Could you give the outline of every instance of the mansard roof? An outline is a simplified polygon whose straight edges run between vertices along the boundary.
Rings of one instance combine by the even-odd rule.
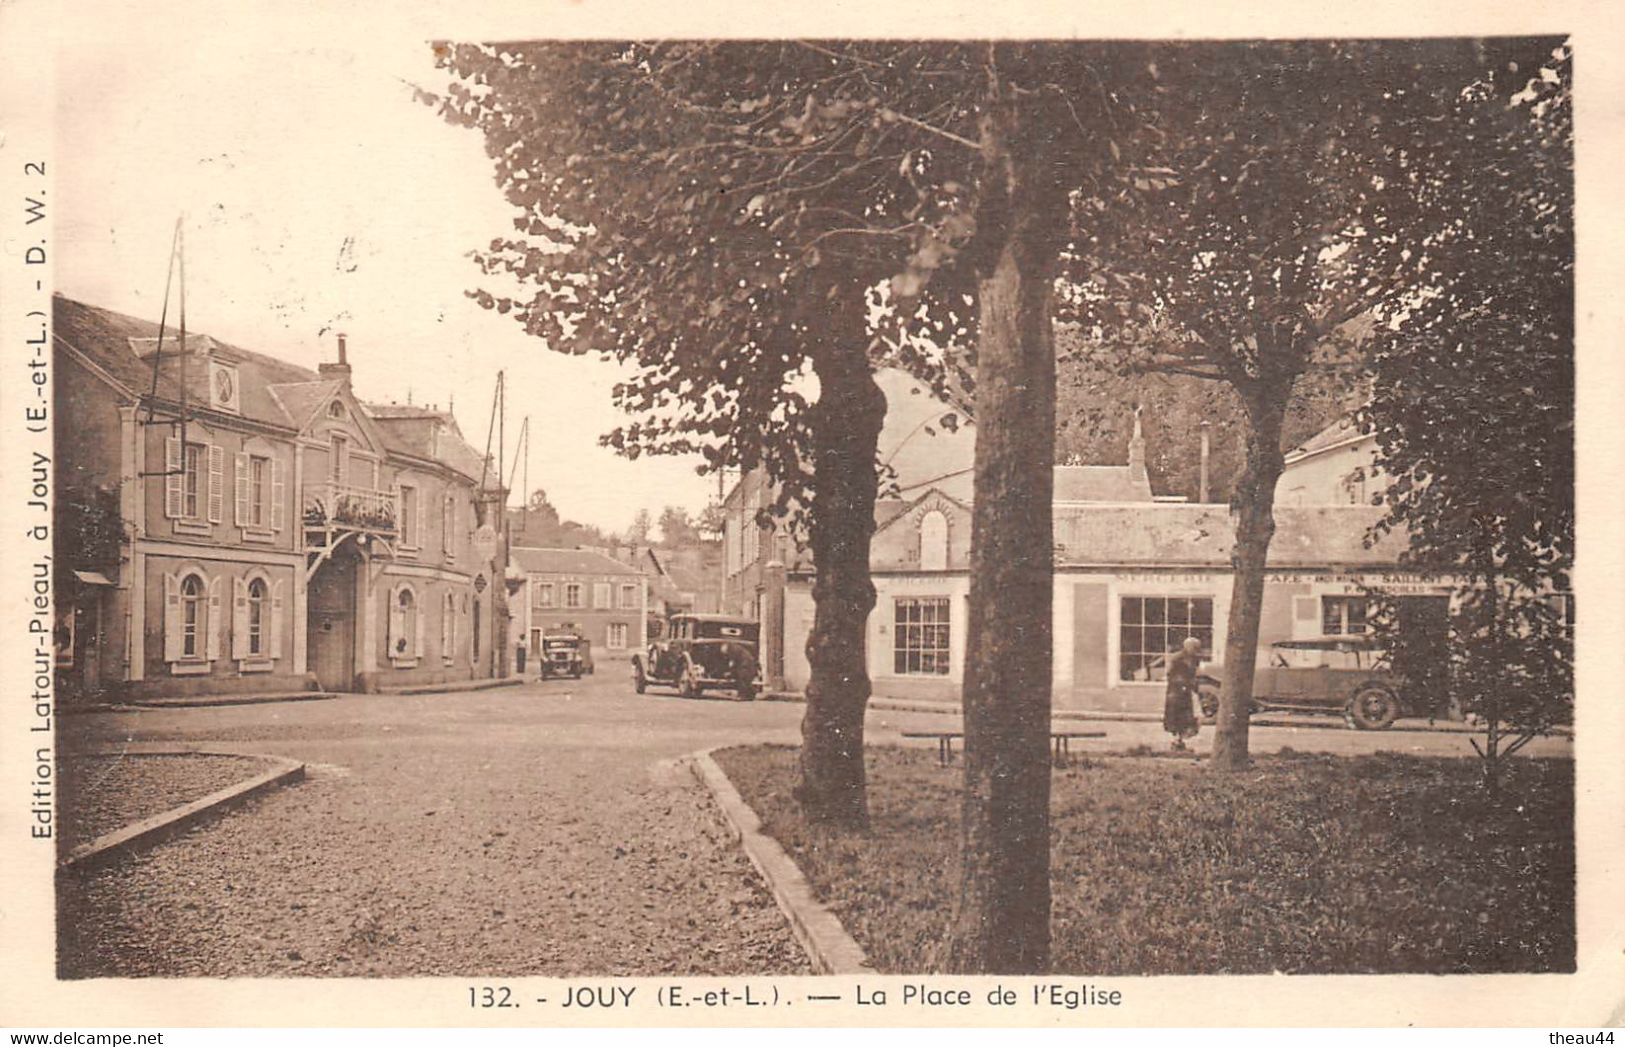
[[[343,383],[296,364],[226,343],[202,332],[187,332],[185,355],[180,352],[179,330],[173,324],[166,326],[156,388],[157,399],[178,404],[183,397],[196,410],[209,410],[208,357],[233,364],[237,370],[239,418],[295,432],[302,431],[334,397],[343,396]],[[112,380],[124,395],[133,398],[154,393],[153,365],[160,325],[58,295],[53,297],[54,329],[59,343],[71,349]],[[487,473],[486,489],[497,489],[501,478],[484,468],[485,458],[465,441],[449,413],[429,409],[356,403],[364,424],[389,451],[441,463],[477,482]]]

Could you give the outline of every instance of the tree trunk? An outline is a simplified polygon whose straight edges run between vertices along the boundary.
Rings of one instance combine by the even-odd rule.
[[[965,734],[960,888],[943,965],[949,971],[969,973],[1039,973],[1048,968],[1050,953],[1050,773],[1048,743],[1051,703],[1053,533],[1052,514],[1055,378],[1050,309],[1058,231],[1065,229],[1065,193],[1055,185],[1041,135],[1025,131],[1015,104],[1000,100],[983,120],[984,181],[978,215],[979,332],[976,395],[977,432],[967,639],[963,687]]]
[[[1273,496],[1285,463],[1281,443],[1282,426],[1291,383],[1283,395],[1261,392],[1244,398],[1249,422],[1245,466],[1232,501],[1232,513],[1235,519],[1235,539],[1232,553],[1233,583],[1226,635],[1224,679],[1212,755],[1212,768],[1222,772],[1238,771],[1248,766],[1249,718],[1254,683],[1265,572],[1269,547],[1274,533]]]
[[[870,553],[878,488],[877,445],[888,405],[875,382],[867,356],[863,327],[828,336],[825,347],[813,357],[822,390],[812,420],[814,472],[808,531],[815,572],[813,591],[816,613],[806,647],[810,670],[802,728],[800,779],[794,792],[807,820],[849,829],[864,829],[868,825],[864,747],[864,716],[871,689],[866,663],[866,628],[876,597],[870,574]]]

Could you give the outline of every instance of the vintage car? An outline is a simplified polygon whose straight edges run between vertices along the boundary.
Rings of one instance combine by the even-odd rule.
[[[555,629],[544,632],[542,637],[538,671],[542,679],[548,679],[558,676],[566,676],[579,679],[582,675],[593,671],[590,649],[587,640],[572,629]]]
[[[632,656],[633,688],[642,695],[650,684],[676,687],[684,698],[697,698],[708,688],[731,690],[740,700],[754,700],[760,687],[757,648],[759,625],[751,619],[711,614],[677,614],[670,619],[660,638],[650,643],[646,653]]]
[[[1341,715],[1356,728],[1372,730],[1389,728],[1400,716],[1425,716],[1429,713],[1407,699],[1403,681],[1390,669],[1384,652],[1366,635],[1354,634],[1279,641],[1271,645],[1268,664],[1256,668],[1250,714],[1279,711]],[[1221,688],[1218,678],[1205,674],[1198,677],[1198,694],[1204,716],[1211,718],[1217,713]]]

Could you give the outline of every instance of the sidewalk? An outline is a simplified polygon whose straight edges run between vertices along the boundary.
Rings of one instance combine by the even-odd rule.
[[[66,713],[104,712],[142,708],[170,709],[175,708],[236,706],[283,702],[304,702],[336,699],[349,692],[316,691],[293,692],[205,694],[201,695],[131,698],[103,702],[76,704],[62,711]],[[523,684],[524,680],[518,677],[508,678],[452,681],[395,688],[381,688],[376,694],[413,695],[472,692]]]
[[[1335,716],[1276,712],[1255,715],[1249,723],[1254,727],[1283,727],[1352,730],[1341,718]],[[880,710],[928,713],[956,717],[964,715],[959,702],[898,698],[876,695],[869,700],[868,708]],[[1160,714],[1108,710],[1054,709],[1051,718],[1058,721],[1137,722],[1160,723]],[[1467,734],[1481,734],[1482,728],[1455,721],[1430,721],[1412,718],[1399,721],[1387,730],[1398,732],[1425,732]],[[806,700],[800,692],[764,692],[764,700],[799,702]],[[1572,727],[1558,727],[1551,732],[1554,737],[1573,737]]]
[[[244,705],[280,702],[294,702],[327,700],[339,697],[339,693],[326,691],[303,691],[295,692],[220,694],[125,699],[79,708],[83,711],[102,711],[133,708],[176,708]]]

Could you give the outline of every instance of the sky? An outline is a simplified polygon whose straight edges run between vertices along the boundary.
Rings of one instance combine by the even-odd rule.
[[[58,55],[57,289],[70,297],[156,322],[160,314],[174,223],[184,218],[188,328],[310,367],[336,355],[335,333],[346,332],[357,394],[366,400],[452,405],[464,435],[479,449],[486,444],[497,371],[506,371],[508,460],[524,417],[530,419],[529,489],[543,488],[564,517],[621,532],[639,509],[678,504],[697,513],[716,492],[716,480],[696,475],[697,458],[622,459],[596,442],[622,419],[608,391],[623,374],[615,364],[557,353],[463,295],[481,276],[466,253],[511,230],[511,211],[495,187],[479,133],[450,126],[413,99],[406,82],[439,85],[425,36],[376,31],[357,20],[302,25],[297,32],[262,32],[263,25],[213,26],[194,38],[177,19],[80,17]],[[228,9],[195,8],[202,19]]]

